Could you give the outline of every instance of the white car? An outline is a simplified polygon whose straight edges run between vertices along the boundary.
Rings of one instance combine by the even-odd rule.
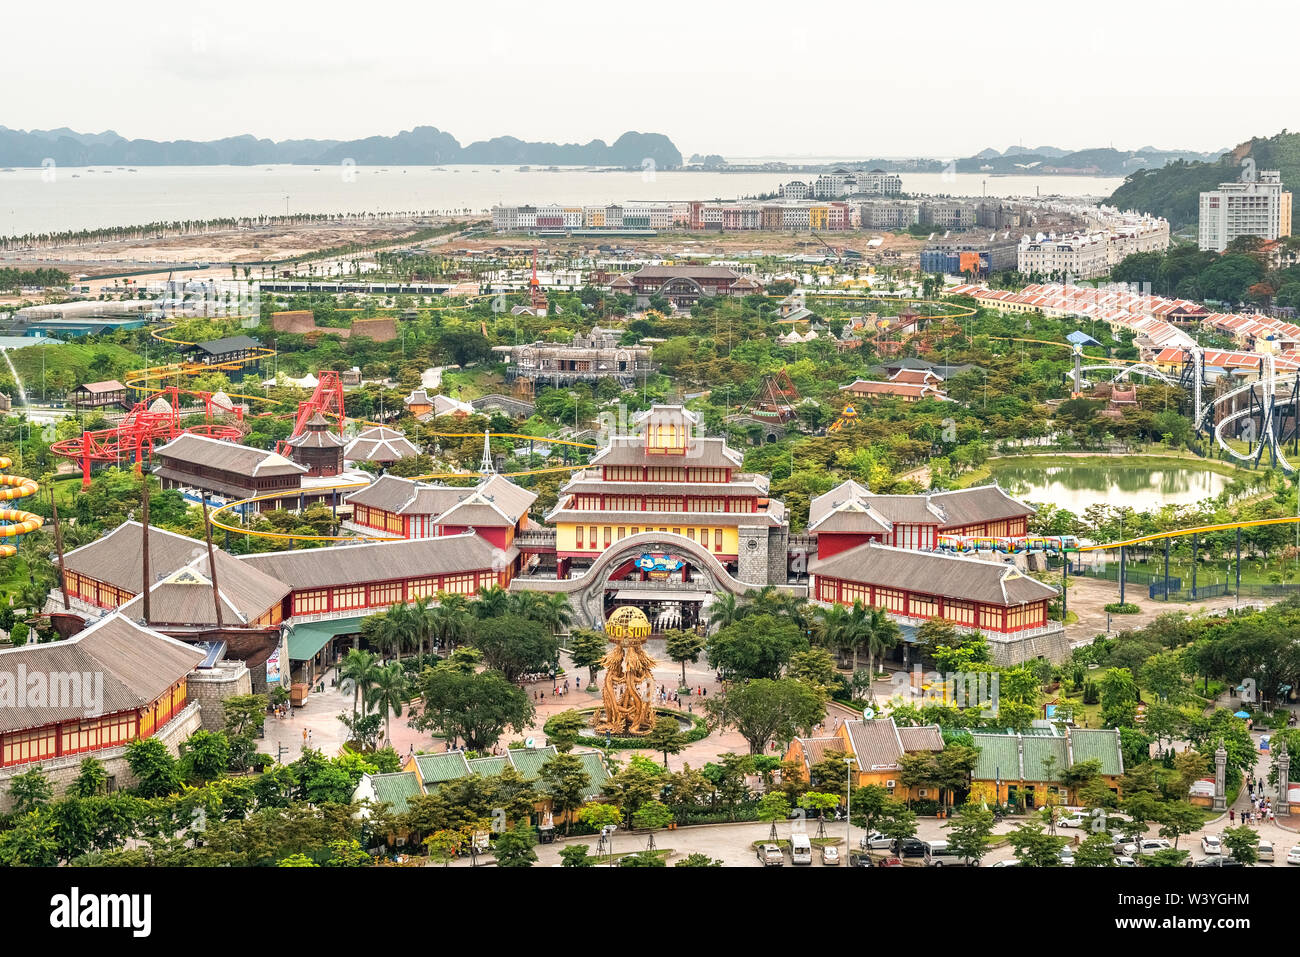
[[[1121,836],[1116,838],[1112,846],[1115,856],[1126,856],[1130,857],[1138,853],[1138,847],[1136,843],[1128,840]]]
[[[1291,864],[1300,865],[1300,845],[1290,847],[1286,860],[1287,864]]]
[[[1157,838],[1144,838],[1137,842],[1137,851],[1142,854],[1151,853],[1162,850],[1172,848],[1171,842],[1165,839]]]
[[[1201,842],[1202,851],[1207,855],[1220,855],[1223,851],[1221,841],[1219,835],[1211,835],[1207,834],[1202,837]]]
[[[1258,843],[1257,848],[1257,857],[1260,862],[1273,862],[1275,859],[1275,852],[1273,844],[1270,841],[1261,839]]]
[[[1019,861],[1014,858],[998,861],[992,864],[991,867],[995,868],[1014,867],[1019,866]],[[1300,850],[1300,848],[1296,848],[1295,850]]]
[[[874,831],[861,838],[859,844],[865,850],[893,850],[895,843],[893,839],[889,838],[878,832]]]
[[[1082,811],[1073,813],[1060,819],[1057,823],[1057,827],[1068,828],[1084,828],[1090,825],[1092,819],[1088,813]]]
[[[1116,857],[1116,866],[1129,867],[1133,867],[1137,866],[1136,860],[1130,856],[1124,855]]]

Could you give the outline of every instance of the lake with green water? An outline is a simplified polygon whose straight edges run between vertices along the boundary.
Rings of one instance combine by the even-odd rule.
[[[1139,511],[1156,509],[1165,504],[1192,504],[1220,493],[1231,479],[1212,471],[1176,465],[1150,467],[1121,465],[1073,464],[1066,460],[1062,464],[996,463],[992,466],[992,476],[1008,493],[1021,500],[1036,503],[1047,503],[1080,514],[1093,504],[1132,508]]]

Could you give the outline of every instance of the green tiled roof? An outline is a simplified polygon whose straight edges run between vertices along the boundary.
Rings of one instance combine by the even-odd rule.
[[[971,776],[976,780],[987,780],[1016,781],[1020,780],[1020,763],[1017,737],[1012,735],[978,733],[972,736],[975,744],[980,752]]]
[[[531,749],[513,749],[508,751],[510,761],[526,781],[534,781],[539,777],[541,768],[545,762],[558,753],[554,745],[543,748]]]
[[[371,780],[374,787],[377,801],[389,804],[393,813],[405,812],[409,798],[423,793],[418,779],[414,771],[401,772],[371,775]]]
[[[1027,781],[1047,781],[1060,782],[1068,765],[1068,754],[1064,738],[1029,736],[1021,738],[1023,751],[1023,778]],[[1048,759],[1054,759],[1050,775],[1045,763]]]
[[[1075,729],[1069,732],[1072,755],[1074,763],[1095,759],[1101,761],[1101,774],[1117,776],[1123,774],[1122,761],[1118,736],[1115,731],[1096,729]]]
[[[295,625],[289,635],[288,646],[290,659],[295,661],[310,660],[332,639],[341,635],[359,633],[363,617],[348,617],[300,624]]]
[[[583,768],[590,778],[590,783],[583,793],[584,799],[592,799],[601,793],[602,785],[610,776],[599,752],[592,751],[587,752],[575,752],[576,756],[582,760]]]
[[[421,777],[426,787],[466,776],[470,773],[468,763],[462,751],[417,755],[416,759]]]
[[[510,766],[509,758],[502,756],[485,756],[473,759],[469,759],[467,763],[471,773],[487,777],[497,775]]]

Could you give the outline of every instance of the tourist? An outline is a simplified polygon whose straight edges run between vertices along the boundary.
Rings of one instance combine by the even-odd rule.
[[[1230,826],[1235,822],[1235,813],[1233,809],[1229,809]]]

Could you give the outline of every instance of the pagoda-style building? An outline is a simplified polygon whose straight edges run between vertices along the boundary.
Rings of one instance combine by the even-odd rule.
[[[307,468],[309,476],[318,477],[339,475],[343,469],[345,439],[330,430],[330,422],[318,410],[305,424],[303,433],[288,440],[291,460]]]
[[[742,472],[742,454],[727,447],[723,438],[702,436],[699,417],[680,406],[657,405],[635,417],[633,434],[613,436],[608,445],[594,456],[588,468],[575,474],[559,492],[557,506],[545,519],[555,528],[557,576],[567,579],[575,569],[586,569],[604,552],[626,538],[646,532],[680,536],[708,552],[740,580],[758,583],[785,582],[787,523],[783,503],[768,497],[769,478]],[[648,575],[661,569],[641,569]]]

